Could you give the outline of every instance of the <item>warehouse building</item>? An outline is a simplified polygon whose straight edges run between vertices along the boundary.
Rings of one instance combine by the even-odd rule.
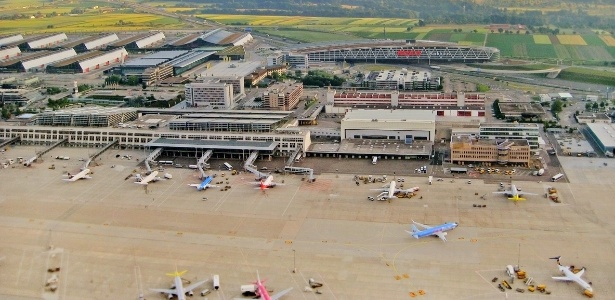
[[[204,33],[200,33],[190,34],[168,43],[167,46],[176,49],[191,49],[215,45],[224,46],[241,46],[247,43],[253,39],[252,35],[250,33],[242,32],[237,33],[228,31],[221,28],[220,28]]]
[[[605,113],[580,113],[582,114],[577,114],[574,116],[578,123],[580,124],[599,123],[603,123],[608,124],[612,123],[611,117],[610,117]]]
[[[104,107],[94,106],[92,107],[84,107],[73,109],[46,112],[38,114],[32,122],[36,125],[57,126],[70,126],[93,127],[106,127],[115,126],[121,123],[131,121],[137,119],[137,110],[133,108]]]
[[[37,90],[15,89],[0,89],[0,103],[5,104],[14,104],[19,107],[24,106],[32,102],[42,100],[46,97]]]
[[[280,127],[289,119],[290,112],[284,113],[280,113],[276,111],[260,111],[256,112],[244,111],[222,110],[211,111],[185,114],[180,117],[169,122],[169,130],[176,130],[199,131],[217,131],[240,132],[271,132]]]
[[[82,39],[63,46],[67,48],[73,48],[77,53],[81,53],[93,50],[106,48],[108,45],[119,40],[118,36],[114,33],[110,34],[103,34]]]
[[[462,107],[467,106],[484,107],[486,96],[484,93],[460,92],[447,93],[439,92],[411,92],[389,91],[338,91],[330,88],[327,93],[327,108],[330,110],[336,107],[362,107],[367,106],[379,108],[409,108],[429,106],[455,106]]]
[[[502,140],[526,140],[532,150],[540,148],[539,139],[539,128],[538,124],[528,123],[481,123],[479,129],[479,139]]]
[[[371,72],[367,77],[365,81],[367,82],[370,88],[381,90],[436,90],[440,85],[440,77],[432,77],[430,72],[413,70],[401,69],[403,70],[392,70],[375,72]]]
[[[164,33],[160,32],[155,32],[151,33],[146,33],[133,36],[110,44],[109,47],[114,48],[118,48],[122,47],[131,52],[138,52],[148,48],[152,48],[163,43],[165,39]]]
[[[303,93],[303,86],[302,82],[289,81],[285,82],[279,82],[267,88],[267,91],[263,92],[262,97],[263,108],[267,109],[287,111],[293,110],[297,105]]]
[[[39,37],[35,37],[17,42],[17,46],[23,51],[27,51],[43,49],[48,48],[55,48],[64,41],[66,41],[68,38],[65,33],[60,33]]]
[[[69,59],[56,63],[47,67],[47,72],[52,73],[88,73],[110,65],[124,62],[128,55],[127,51],[123,47],[106,52],[98,51],[92,51],[80,54]]]
[[[169,62],[188,53],[188,51],[181,50],[176,50],[174,51],[161,51],[136,59],[126,62],[119,66],[119,71],[122,76],[135,76],[139,77],[140,81],[147,85],[151,85],[167,78],[173,76],[173,66]]]
[[[368,109],[349,110],[341,122],[341,139],[369,139],[392,140],[402,141],[409,145],[416,140],[433,142],[435,137],[435,121],[436,115],[434,111],[428,110],[390,110]]]
[[[7,60],[21,55],[21,50],[16,46],[12,46],[14,47],[1,48],[0,51],[0,60]]]
[[[588,123],[587,126],[589,130],[587,131],[592,139],[597,144],[601,151],[610,156],[612,156],[615,152],[615,124]]]
[[[202,82],[186,84],[185,87],[185,100],[193,107],[205,107],[215,109],[231,109],[234,105],[234,98],[233,85],[228,83],[224,83],[219,80],[213,79]]]
[[[173,68],[173,72],[174,76],[178,76],[190,70],[195,67],[204,63],[212,59],[215,52],[207,51],[191,51],[187,53],[168,62]]]
[[[14,35],[8,35],[0,36],[0,46],[4,46],[10,44],[20,41],[24,39],[22,35],[21,34],[18,34]]]
[[[73,49],[65,49],[52,52],[46,51],[40,51],[31,55],[26,55],[0,62],[0,72],[31,72],[44,71],[48,65],[78,55]]]
[[[456,135],[451,141],[450,145],[451,155],[451,163],[459,164],[463,165],[468,164],[479,164],[486,165],[497,164],[501,165],[514,164],[529,167],[531,155],[531,150],[527,140],[520,139],[518,140],[488,140],[480,139],[476,136],[462,135]]]

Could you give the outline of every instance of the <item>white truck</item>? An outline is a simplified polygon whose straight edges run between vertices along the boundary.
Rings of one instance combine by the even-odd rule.
[[[430,176],[429,175],[428,180],[429,185],[432,185],[433,177],[434,176]]]
[[[373,156],[372,159],[372,164],[375,165],[377,164],[378,157],[377,156]]]

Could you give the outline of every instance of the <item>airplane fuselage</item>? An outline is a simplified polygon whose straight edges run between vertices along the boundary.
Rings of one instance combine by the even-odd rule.
[[[158,174],[158,171],[154,171],[145,177],[139,182],[137,183],[143,184],[147,184],[153,180],[155,179]]]
[[[198,191],[206,189],[213,179],[213,177],[209,176],[207,176],[203,181],[197,188]]]
[[[259,281],[258,280],[256,284],[258,293],[261,298],[261,299],[266,300],[271,300],[271,299],[264,285]]]
[[[185,292],[183,288],[183,286],[182,279],[179,277],[181,276],[176,276],[174,279],[175,288],[177,292],[177,294],[178,300],[186,300]]]
[[[593,292],[592,286],[588,283],[571,271],[569,266],[559,266],[559,270],[567,277],[578,284],[583,288],[590,291],[591,292]]]
[[[422,230],[413,234],[413,237],[418,238],[416,239],[420,238],[433,235],[439,232],[443,232],[451,230],[457,227],[459,225],[455,223],[446,223],[434,227]]]
[[[396,181],[391,181],[388,192],[387,197],[390,199],[395,197],[394,194],[395,193]]]

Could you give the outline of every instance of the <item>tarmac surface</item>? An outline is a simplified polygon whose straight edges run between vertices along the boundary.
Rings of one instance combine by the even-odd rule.
[[[498,190],[498,184],[447,178],[427,184],[427,173],[402,176],[406,187],[418,186],[422,188],[414,198],[388,201],[368,201],[367,196],[375,196],[382,183],[355,185],[352,173],[340,168],[338,173],[320,173],[313,184],[303,180],[301,176],[274,174],[274,180],[285,184],[263,192],[254,188],[254,176],[244,173],[232,177],[229,172],[209,171],[218,174],[214,181],[233,187],[225,192],[215,188],[199,192],[186,184],[199,183],[198,172],[188,169],[166,169],[174,178],[152,183],[145,188],[126,178],[135,170],[143,171],[137,163],[148,155],[142,151],[109,150],[90,166],[93,178],[70,182],[61,181],[64,172],[77,172],[83,164],[79,159],[94,153],[96,149],[78,148],[56,148],[29,169],[17,164],[0,171],[0,299],[137,299],[140,292],[147,299],[167,299],[164,295],[150,292],[148,288],[168,288],[173,280],[164,274],[177,270],[189,270],[184,279],[194,282],[219,273],[222,287],[208,295],[207,299],[240,299],[240,286],[254,281],[257,269],[274,292],[290,287],[294,288],[284,299],[411,299],[411,292],[421,299],[584,299],[579,285],[553,281],[550,276],[560,276],[555,262],[548,258],[561,255],[563,264],[587,267],[583,278],[592,282],[596,299],[615,299],[615,287],[610,283],[615,267],[615,229],[613,195],[615,191],[615,164],[606,159],[566,157],[560,158],[570,182],[511,181],[524,191],[538,194],[518,203],[491,193]],[[514,291],[524,286],[520,279],[514,282],[512,290],[499,291],[496,284],[506,278],[504,266],[519,264],[537,284],[546,284],[551,295]],[[412,220],[430,225],[451,221],[459,222],[459,228],[448,232],[447,243],[435,238],[413,239],[406,233]],[[43,147],[15,146],[0,155],[1,159],[31,156]],[[545,199],[547,186],[557,187],[562,203],[558,204]],[[323,284],[318,293],[304,291],[310,277]],[[51,292],[44,286],[54,274],[58,277],[56,292]],[[365,160],[366,169],[383,168],[382,173],[387,173],[386,164],[371,165]],[[204,299],[196,294],[212,285],[208,283],[196,290],[193,299]],[[133,156],[132,160],[116,158],[116,154]],[[70,156],[71,160],[55,160],[55,156]],[[48,273],[49,268],[61,268],[58,272]],[[400,178],[389,174],[388,180]],[[474,204],[487,205],[478,209]]]

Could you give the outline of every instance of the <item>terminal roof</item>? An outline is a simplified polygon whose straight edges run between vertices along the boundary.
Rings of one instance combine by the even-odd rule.
[[[158,147],[169,148],[176,148],[219,149],[242,150],[251,150],[273,151],[279,142],[271,141],[248,141],[226,140],[192,140],[180,139],[160,138],[145,144],[145,146],[154,148]]]

